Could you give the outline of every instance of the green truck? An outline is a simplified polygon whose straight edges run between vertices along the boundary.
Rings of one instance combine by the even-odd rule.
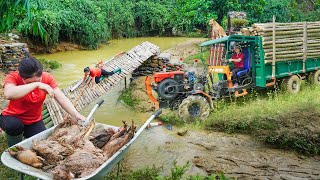
[[[238,97],[247,95],[250,89],[261,89],[274,86],[280,82],[289,91],[293,93],[298,93],[301,85],[301,80],[307,79],[312,82],[320,85],[320,49],[320,37],[320,22],[310,23],[303,22],[301,23],[270,23],[260,25],[257,29],[260,35],[232,35],[211,40],[204,42],[200,45],[202,54],[209,51],[209,57],[201,61],[208,61],[208,67],[207,75],[194,77],[195,73],[163,72],[154,74],[156,86],[153,84],[151,88],[150,78],[146,80],[147,93],[154,104],[160,108],[168,106],[174,109],[178,109],[180,117],[185,118],[193,118],[206,119],[210,113],[210,108],[213,109],[213,101],[218,100],[224,97],[234,96]],[[234,46],[241,47],[244,58],[244,68],[235,74],[230,73],[234,63],[228,62],[234,53]],[[158,93],[158,99],[154,98],[151,93],[152,88]],[[202,58],[207,56],[201,55]],[[239,85],[235,86],[236,82]]]

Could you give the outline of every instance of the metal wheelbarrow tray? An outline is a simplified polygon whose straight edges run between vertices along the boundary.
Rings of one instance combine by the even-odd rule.
[[[77,178],[77,180],[90,179],[101,179],[110,172],[113,168],[123,157],[128,150],[130,146],[138,137],[151,121],[162,113],[162,109],[158,109],[142,126],[135,134],[132,139],[109,158],[109,159],[93,172],[89,175],[81,178]],[[1,158],[2,163],[8,167],[22,173],[37,177],[44,180],[53,179],[53,174],[44,172],[42,169],[38,169],[20,162],[9,154],[7,150],[2,153]],[[32,149],[32,141],[35,140],[47,139],[51,135],[53,131],[56,126],[54,126],[17,144],[15,144],[28,149]],[[108,125],[99,123],[96,123],[95,128],[112,128],[117,129],[118,127]]]
[[[53,179],[53,175],[51,173],[47,173],[42,170],[43,169],[38,169],[20,162],[9,154],[7,150],[2,153],[1,158],[1,162],[2,160],[3,164],[10,168],[22,173],[30,175],[45,180],[49,179]],[[114,154],[104,163],[101,166],[88,176],[80,178],[77,178],[77,180],[84,179],[101,179],[110,172],[113,168],[123,157],[128,150],[131,144],[135,141],[137,136],[140,134],[136,133],[132,139],[125,145],[121,148]],[[56,126],[54,126],[42,132],[23,141],[15,145],[21,146],[28,149],[32,149],[32,141],[37,140],[46,139],[51,135],[53,131]],[[117,129],[117,127],[103,124],[99,123],[96,123],[95,128],[112,128]]]

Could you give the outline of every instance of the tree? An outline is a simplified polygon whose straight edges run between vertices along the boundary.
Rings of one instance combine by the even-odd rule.
[[[220,24],[222,24],[223,18],[226,17],[227,13],[230,11],[239,11],[241,7],[240,2],[239,4],[238,0],[212,0],[212,7],[213,11],[215,11],[217,15],[217,17],[216,21]]]
[[[31,24],[30,33],[36,36],[40,36],[43,40],[47,41],[47,33],[45,29],[41,23],[32,17],[32,12],[38,10],[36,9],[40,9],[40,0],[3,0],[1,1],[0,2],[0,17],[2,17],[0,20],[0,32],[5,32],[14,28],[14,25],[18,23],[17,22],[25,17],[27,18],[27,21]]]

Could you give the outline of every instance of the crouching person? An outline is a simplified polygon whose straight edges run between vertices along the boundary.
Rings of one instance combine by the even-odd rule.
[[[91,68],[87,67],[85,68],[84,69],[84,75],[83,82],[84,84],[87,77],[88,76],[89,76],[93,79],[91,80],[92,84],[92,88],[93,88],[95,83],[97,84],[101,82],[103,79],[113,75],[113,74],[118,72],[121,73],[121,68],[118,68],[110,72],[107,71],[103,69],[99,68]]]
[[[75,120],[85,120],[85,117],[78,112],[72,104],[70,100],[66,97],[58,87],[56,82],[52,76],[48,73],[43,71],[43,66],[38,60],[32,57],[28,57],[21,60],[18,68],[18,72],[12,72],[5,77],[4,84],[4,97],[9,100],[9,104],[2,112],[0,116],[0,127],[5,131],[7,140],[9,147],[23,140],[23,137],[28,138],[41,132],[46,129],[44,122],[42,120],[42,106],[47,94],[56,100],[66,112],[70,114]]]

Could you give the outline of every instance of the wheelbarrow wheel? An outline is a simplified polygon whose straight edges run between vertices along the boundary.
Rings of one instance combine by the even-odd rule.
[[[179,115],[185,122],[189,121],[191,122],[197,120],[197,119],[202,120],[206,120],[210,113],[210,108],[209,104],[205,98],[199,95],[193,95],[189,96],[185,99],[182,102],[179,107]]]

